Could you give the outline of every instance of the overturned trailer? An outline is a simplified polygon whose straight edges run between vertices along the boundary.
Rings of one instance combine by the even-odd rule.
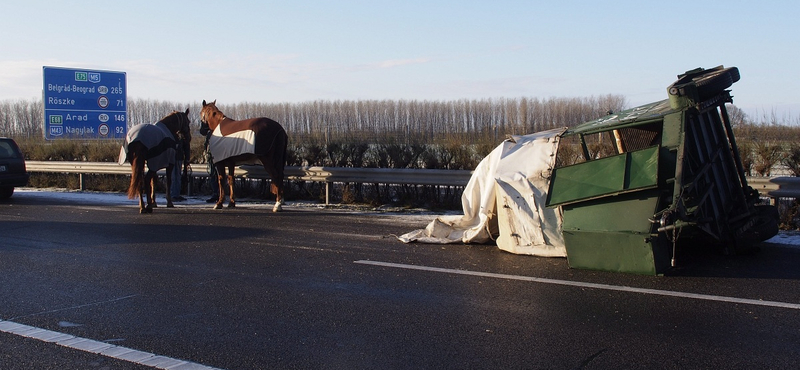
[[[571,138],[580,149],[578,163],[557,167],[552,174],[547,207],[561,207],[563,214],[562,230],[570,267],[648,274],[661,274],[674,265],[677,244],[688,249],[700,243],[716,243],[730,253],[739,252],[773,236],[778,232],[778,212],[773,206],[761,203],[758,192],[748,185],[725,104],[733,102],[728,87],[740,79],[738,69],[720,67],[710,69],[696,69],[678,76],[678,80],[668,87],[668,99],[597,119],[568,130],[562,135],[561,152]],[[561,157],[561,163],[573,161]]]
[[[475,170],[462,196],[464,216],[439,216],[424,229],[413,231],[398,237],[402,242],[450,243],[496,243],[500,249],[514,253],[567,258],[570,267],[654,275],[663,274],[674,265],[678,248],[690,248],[713,243],[729,253],[738,253],[778,233],[778,214],[775,207],[761,203],[758,192],[748,185],[725,105],[732,102],[729,87],[739,79],[738,68],[696,69],[679,75],[677,81],[668,87],[668,99],[606,116],[574,127],[557,129],[507,139],[488,155]]]

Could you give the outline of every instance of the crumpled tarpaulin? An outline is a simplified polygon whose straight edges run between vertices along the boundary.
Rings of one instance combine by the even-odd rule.
[[[560,135],[566,132],[566,127],[522,136],[513,136],[494,149],[476,168],[462,195],[462,208],[465,214],[454,216],[439,216],[424,229],[413,231],[397,237],[405,243],[415,242],[443,244],[456,243],[485,243],[496,239],[499,248],[512,253],[552,257],[566,257],[566,251],[561,230],[562,216],[559,208],[549,208],[545,207],[551,173],[554,168]]]

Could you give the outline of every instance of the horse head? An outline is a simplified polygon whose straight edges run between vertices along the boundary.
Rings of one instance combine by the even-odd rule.
[[[191,122],[188,116],[189,112],[189,108],[187,108],[185,112],[174,111],[162,119],[161,122],[166,125],[176,138],[177,139],[186,141],[187,143],[191,142]]]
[[[226,118],[224,114],[215,106],[216,100],[212,102],[208,103],[204,100],[202,101],[203,106],[200,113],[200,118],[201,126],[200,130],[201,134],[205,135],[209,132],[213,132],[220,123]]]

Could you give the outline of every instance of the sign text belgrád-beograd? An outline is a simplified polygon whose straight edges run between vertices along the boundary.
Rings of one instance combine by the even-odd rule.
[[[44,67],[44,75],[45,135],[46,139],[118,139],[126,137],[127,128],[126,76],[124,72],[78,70],[53,67]]]
[[[59,93],[66,92],[72,92],[84,94],[91,93],[95,93],[97,87],[93,86],[83,86],[64,84],[47,84],[47,90],[53,92]]]

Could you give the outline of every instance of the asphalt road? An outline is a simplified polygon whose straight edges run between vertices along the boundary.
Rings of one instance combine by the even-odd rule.
[[[492,245],[449,245],[403,244],[393,237],[424,226],[433,216],[329,210],[289,204],[283,213],[272,214],[270,205],[240,202],[237,209],[214,210],[201,201],[140,216],[134,202],[107,202],[17,193],[8,202],[0,202],[0,369],[148,369],[153,367],[184,369],[613,369],[629,368],[658,369],[794,369],[800,356],[800,249],[767,244],[756,255],[726,256],[706,252],[682,256],[682,267],[667,276],[656,277],[570,269],[565,259],[522,256],[502,252]]]

